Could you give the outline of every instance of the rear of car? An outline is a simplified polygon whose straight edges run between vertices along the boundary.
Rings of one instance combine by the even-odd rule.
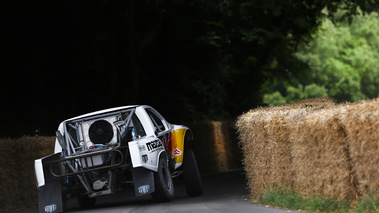
[[[35,170],[39,195],[40,212],[62,212],[67,199],[77,197],[80,205],[88,208],[96,203],[96,197],[116,193],[121,190],[128,190],[132,185],[136,196],[151,194],[153,198],[162,201],[168,201],[172,199],[174,194],[174,187],[171,176],[184,176],[189,189],[189,195],[194,196],[202,194],[202,185],[192,151],[188,150],[189,155],[184,155],[184,142],[194,139],[190,129],[181,125],[173,125],[167,122],[156,110],[149,106],[128,106],[108,109],[87,114],[63,121],[57,129],[54,154],[35,160]],[[195,193],[190,191],[195,187]]]

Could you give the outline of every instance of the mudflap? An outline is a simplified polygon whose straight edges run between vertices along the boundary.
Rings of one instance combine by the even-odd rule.
[[[132,168],[132,174],[134,183],[135,195],[137,196],[141,196],[149,194],[154,192],[155,191],[154,178],[154,172],[147,169],[138,167],[136,168]]]
[[[62,193],[61,182],[59,178],[53,176],[50,171],[50,167],[51,161],[59,159],[60,153],[48,156],[42,159],[43,171],[44,173],[45,185],[38,188],[39,210],[40,213],[44,213],[63,212],[63,206]],[[56,170],[60,168],[57,167],[56,168],[52,168],[52,170]],[[59,171],[54,171],[57,172]]]

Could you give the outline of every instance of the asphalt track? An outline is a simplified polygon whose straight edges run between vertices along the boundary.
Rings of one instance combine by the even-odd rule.
[[[141,212],[168,213],[202,212],[211,213],[222,212],[229,213],[238,212],[261,213],[278,213],[291,212],[293,211],[283,210],[258,205],[249,201],[247,187],[245,177],[242,170],[202,176],[204,187],[204,194],[199,197],[187,197],[183,183],[179,180],[175,180],[175,197],[171,202],[159,203],[153,200],[150,196],[134,197],[133,192],[125,192],[113,195],[98,198],[97,202],[94,208],[88,209],[84,209],[79,206],[75,199],[68,202],[66,212],[77,213],[98,213],[102,212],[113,213],[126,213]],[[17,211],[20,213],[38,213],[38,208]]]

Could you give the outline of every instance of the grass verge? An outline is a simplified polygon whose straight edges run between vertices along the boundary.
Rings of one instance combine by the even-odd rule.
[[[379,212],[379,200],[370,195],[366,195],[361,198],[359,203],[356,206],[355,211],[360,213],[373,212]]]
[[[351,201],[342,201],[335,199],[324,197],[326,196],[315,195],[311,197],[303,197],[297,194],[296,192],[285,187],[279,187],[273,190],[268,191],[262,196],[255,199],[261,204],[272,206],[284,209],[297,210],[305,211],[310,212],[354,212],[359,209],[362,210],[358,212],[376,212],[376,210],[379,206],[379,201],[372,198],[369,200],[366,198],[362,199],[360,203],[355,207],[351,208]]]

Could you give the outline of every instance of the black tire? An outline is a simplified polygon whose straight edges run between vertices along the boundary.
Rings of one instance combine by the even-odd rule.
[[[188,195],[193,197],[195,196],[199,196],[203,194],[203,186],[201,178],[196,161],[195,156],[192,150],[184,150],[183,169],[184,173],[183,176],[186,189]]]
[[[86,208],[90,208],[94,207],[94,206],[96,202],[96,198],[91,198],[87,196],[89,195],[83,195],[78,197],[78,202],[81,207]]]
[[[167,202],[173,199],[174,195],[174,187],[171,175],[169,169],[166,157],[163,155],[159,158],[158,170],[155,174],[154,172],[155,191],[151,195],[154,199],[163,202]]]

